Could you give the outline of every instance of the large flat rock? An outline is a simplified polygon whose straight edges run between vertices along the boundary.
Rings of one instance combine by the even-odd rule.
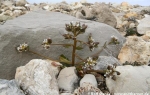
[[[110,26],[102,23],[86,20],[77,19],[77,18],[64,14],[56,12],[36,11],[34,11],[19,17],[12,20],[8,20],[4,25],[0,25],[0,74],[0,78],[3,78],[10,79],[14,78],[16,68],[25,64],[32,59],[38,58],[42,58],[38,56],[28,52],[22,53],[18,53],[15,49],[16,46],[22,43],[27,42],[29,45],[31,50],[41,53],[41,54],[56,60],[58,59],[59,55],[63,54],[69,58],[70,60],[71,58],[71,52],[72,48],[67,49],[61,46],[51,46],[50,50],[45,50],[41,45],[43,41],[43,39],[50,37],[53,39],[53,43],[67,43],[72,41],[65,40],[62,35],[66,32],[65,29],[65,24],[67,23],[80,21],[82,25],[83,24],[89,25],[85,33],[79,36],[79,40],[87,41],[87,40],[89,33],[92,33],[92,35],[95,40],[96,41],[100,42],[99,48],[94,50],[94,52],[89,51],[88,47],[87,47],[79,52],[77,51],[78,55],[79,55],[83,58],[85,58],[95,53],[102,48],[103,44],[107,41],[108,43],[110,40],[112,35],[116,36],[119,40],[121,44],[116,46],[112,45],[107,47],[113,52],[109,52],[112,55],[116,57],[117,56],[122,45],[125,40],[125,38],[119,34],[117,30]],[[104,51],[100,54],[105,56],[109,55],[108,53]]]

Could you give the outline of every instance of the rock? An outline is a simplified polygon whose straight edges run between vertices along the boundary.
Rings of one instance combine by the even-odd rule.
[[[0,22],[8,20],[10,17],[5,15],[0,15]]]
[[[94,86],[92,85],[94,84],[89,83],[85,83],[81,86],[83,87],[78,87],[76,90],[75,88],[74,95],[101,95],[105,93],[101,93],[103,92],[98,88]]]
[[[17,17],[21,15],[22,15],[22,11],[20,10],[14,10],[13,12],[13,16]]]
[[[136,62],[140,62],[140,64],[148,64],[148,63],[150,59],[149,55],[150,53],[150,42],[148,42],[144,41],[141,37],[134,36],[131,36],[127,37],[127,39],[120,52],[118,56],[118,58],[121,63],[125,63],[127,61],[132,63],[136,61]]]
[[[13,6],[13,2],[8,0],[4,1],[3,0],[2,5],[8,6],[6,7],[10,7]]]
[[[81,8],[83,6],[82,3],[78,2],[74,2],[72,5],[72,9],[75,10]]]
[[[59,71],[57,69],[59,68],[56,65],[60,66],[61,64],[57,62],[52,61],[48,61],[39,59],[34,59],[32,60],[24,66],[18,67],[16,71],[15,79],[19,85],[24,91],[26,94],[33,95],[59,95],[58,85],[57,82],[56,78],[55,78]],[[55,67],[54,65],[55,63]],[[56,71],[57,70],[57,73]]]
[[[18,6],[26,6],[24,5],[28,2],[25,0],[15,0],[15,5]]]
[[[115,17],[112,13],[108,6],[105,4],[95,4],[95,5],[92,10],[92,14],[98,19],[96,21],[107,24],[113,27],[116,27],[117,22]]]
[[[66,33],[65,26],[65,24],[69,24],[72,20],[74,24],[76,22],[81,22],[81,24],[85,24],[89,26],[87,28],[85,33],[78,36],[78,40],[81,40],[87,42],[87,38],[91,32],[95,41],[100,42],[99,47],[100,48],[95,48],[93,52],[92,53],[87,46],[83,50],[75,52],[82,58],[86,58],[98,52],[102,47],[106,41],[109,42],[111,38],[112,34],[113,35],[119,39],[117,40],[121,43],[118,45],[108,45],[107,48],[112,51],[108,51],[112,56],[117,57],[119,52],[119,50],[122,46],[125,40],[125,38],[115,29],[105,24],[97,22],[86,20],[78,19],[74,17],[64,14],[56,12],[38,11],[34,11],[27,14],[18,17],[12,20],[10,20],[6,21],[4,25],[0,25],[0,74],[0,78],[10,79],[14,78],[15,72],[17,67],[24,65],[30,60],[33,59],[41,58],[41,57],[30,52],[24,52],[20,53],[15,50],[15,49],[18,45],[23,43],[26,42],[30,46],[30,50],[36,52],[37,52],[52,59],[57,60],[61,54],[63,54],[69,59],[71,59],[72,52],[72,48],[66,48],[62,46],[51,46],[50,49],[46,50],[41,45],[44,39],[46,39],[50,37],[53,41],[53,43],[62,43],[60,44],[67,43],[71,43],[72,41],[64,39],[65,38],[61,35],[65,33]],[[105,51],[107,50],[104,50],[99,54],[105,56],[110,55]],[[75,62],[79,61],[77,58]],[[4,74],[5,71],[5,76]]]
[[[123,7],[128,7],[129,6],[128,2],[122,2],[121,5]]]
[[[101,70],[108,69],[106,68],[110,65],[117,64],[115,65],[120,65],[120,62],[118,61],[119,60],[114,57],[110,56],[99,56],[98,61],[97,59],[97,64],[92,68],[95,70]]]
[[[150,23],[149,20],[150,22],[150,17],[147,17],[141,20],[140,21],[138,26],[137,27],[137,32],[140,34],[145,34],[146,31],[150,31],[150,25],[149,27]]]
[[[130,23],[129,28],[133,28],[136,27],[135,23]]]
[[[17,84],[15,80],[8,80],[0,79],[0,95],[25,95],[18,85]]]
[[[75,67],[70,67],[66,68],[68,67],[65,68],[61,70],[57,79],[58,83],[59,89],[62,89],[69,92],[73,92],[75,88],[76,85],[77,87],[78,77],[76,74],[76,70]]]
[[[44,11],[45,10],[48,10],[49,9],[49,5],[45,5],[47,6],[43,6]]]
[[[59,95],[73,95],[75,94],[67,93],[62,93]]]
[[[82,13],[78,11],[78,13],[77,11],[75,17],[79,19],[85,19],[87,17],[83,16],[83,14]]]
[[[97,87],[97,82],[95,76],[91,74],[85,74],[83,78],[81,79],[80,83],[80,87],[83,87],[83,84],[85,87],[86,83],[89,83],[95,87]]]
[[[137,17],[139,15],[135,12],[130,12],[126,14],[123,16],[126,18],[134,17]]]
[[[134,66],[134,67],[130,65],[125,65],[127,66],[117,66],[116,71],[119,71],[121,74],[117,76],[116,75],[116,79],[115,81],[110,78],[106,78],[106,84],[111,94],[112,93],[132,93],[130,92],[135,93],[148,93],[146,94],[150,93],[150,67],[148,66]]]

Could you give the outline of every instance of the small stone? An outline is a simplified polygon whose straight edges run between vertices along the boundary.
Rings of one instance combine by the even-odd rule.
[[[58,83],[59,89],[62,89],[69,92],[73,92],[75,88],[75,86],[78,81],[78,76],[76,75],[76,71],[75,67],[67,67],[61,70],[57,79]]]
[[[97,82],[95,76],[91,74],[88,74],[84,75],[85,76],[81,79],[80,83],[80,87],[82,87],[86,85],[86,83],[90,83],[91,84],[95,87],[97,87]]]

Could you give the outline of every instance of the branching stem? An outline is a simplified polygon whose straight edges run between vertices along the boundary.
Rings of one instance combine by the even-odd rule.
[[[31,50],[29,50],[29,52],[37,55],[46,59],[53,60],[51,61],[59,62],[59,61],[51,59],[51,58],[45,56],[38,53]]]

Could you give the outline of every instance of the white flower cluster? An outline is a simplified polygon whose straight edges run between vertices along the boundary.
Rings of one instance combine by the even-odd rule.
[[[94,61],[92,57],[88,57],[83,68],[84,69],[92,69],[97,63],[95,59]]]
[[[24,43],[22,44],[20,44],[17,48],[18,52],[28,51],[29,49],[29,48],[28,44]]]
[[[42,44],[45,49],[51,48],[50,47],[50,43],[51,45],[52,41],[49,37],[49,39],[44,39]]]
[[[109,77],[113,79],[114,80],[116,80],[116,75],[120,75],[120,72],[116,71],[116,66],[112,65],[109,65],[107,68],[106,72],[104,76],[109,78]]]

